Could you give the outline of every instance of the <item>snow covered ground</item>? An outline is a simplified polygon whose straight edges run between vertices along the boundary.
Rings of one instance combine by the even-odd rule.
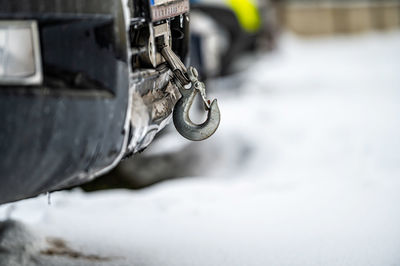
[[[140,191],[121,190],[86,194],[80,191],[52,193],[50,206],[44,196],[0,207],[0,220],[9,217],[24,223],[29,239],[18,244],[0,240],[0,261],[5,265],[99,265],[169,266],[204,265],[210,266],[232,265],[400,265],[400,32],[393,32],[358,36],[303,40],[287,35],[282,37],[280,50],[273,54],[258,56],[252,67],[233,77],[213,82],[214,95],[218,96],[223,115],[220,130],[210,141],[194,144],[202,156],[197,163],[204,167],[204,176],[171,181]],[[164,139],[164,147],[183,141],[175,134]],[[26,239],[21,235],[5,239]]]

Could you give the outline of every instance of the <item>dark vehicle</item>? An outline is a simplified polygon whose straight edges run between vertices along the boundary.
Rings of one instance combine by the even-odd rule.
[[[277,31],[275,11],[272,1],[268,0],[257,1],[249,0],[191,0],[191,28],[192,32],[191,39],[191,63],[199,70],[200,76],[203,80],[228,75],[237,72],[238,68],[236,64],[243,56],[248,55],[260,50],[264,51],[273,50]]]
[[[116,166],[121,159],[147,147],[157,133],[171,120],[173,108],[181,96],[178,86],[172,82],[174,63],[164,59],[160,47],[165,49],[173,60],[187,62],[189,31],[189,4],[187,0],[131,0],[127,1],[109,0],[0,0],[0,204],[30,197],[46,192],[62,189],[87,182]]]

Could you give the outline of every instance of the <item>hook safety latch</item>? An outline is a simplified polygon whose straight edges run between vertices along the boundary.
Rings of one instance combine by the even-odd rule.
[[[162,48],[161,53],[171,68],[173,73],[173,81],[178,88],[182,96],[175,105],[173,113],[173,118],[174,124],[178,132],[184,137],[193,141],[199,141],[207,139],[215,133],[220,123],[220,111],[216,99],[211,102],[207,100],[205,84],[198,80],[198,71],[193,67],[189,67],[189,72],[179,58],[171,49],[168,45]],[[201,124],[197,124],[192,121],[189,116],[189,113],[195,98],[199,92],[207,112],[208,112],[206,121]]]

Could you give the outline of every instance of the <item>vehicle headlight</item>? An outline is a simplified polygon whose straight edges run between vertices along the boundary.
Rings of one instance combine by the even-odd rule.
[[[36,21],[18,21],[14,20],[8,21],[2,20],[4,21],[0,21],[0,85],[38,85],[42,83],[43,79],[38,27]]]

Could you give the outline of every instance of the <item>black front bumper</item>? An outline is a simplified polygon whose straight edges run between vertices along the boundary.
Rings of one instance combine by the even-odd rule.
[[[43,70],[43,81],[41,85],[27,86],[0,86],[0,204],[36,196],[41,193],[57,190],[86,182],[114,167],[123,157],[146,147],[158,131],[162,129],[169,120],[172,109],[179,95],[169,82],[170,71],[164,66],[151,70],[131,69],[128,50],[129,50],[128,25],[122,1],[112,0],[0,0],[0,20],[32,20],[37,21],[40,33]]]

